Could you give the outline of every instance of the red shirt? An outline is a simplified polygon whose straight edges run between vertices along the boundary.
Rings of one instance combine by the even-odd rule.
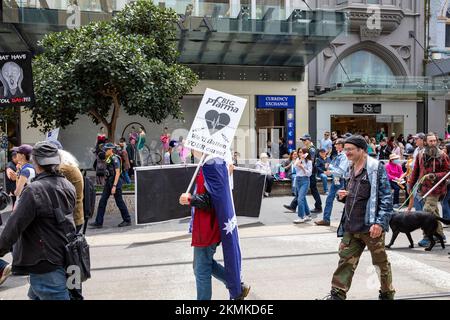
[[[433,181],[428,179],[423,182],[421,188],[421,195],[425,195],[428,191],[432,189],[437,182],[438,182],[449,172],[450,168],[449,159],[447,155],[441,152],[441,159],[433,159],[426,162],[424,161],[425,155],[421,151],[416,158],[412,174],[408,182],[411,189],[416,182],[422,178],[425,174],[434,173],[436,176],[436,180]],[[434,190],[431,194],[433,196],[437,196],[441,198],[445,195],[447,191],[447,187],[445,181],[437,187]]]
[[[206,247],[220,242],[221,240],[219,227],[216,215],[214,209],[201,209],[195,208],[194,217],[192,225],[192,241],[191,245],[195,247]],[[201,168],[196,179],[196,194],[202,194],[206,193],[206,190],[204,182],[204,177]]]

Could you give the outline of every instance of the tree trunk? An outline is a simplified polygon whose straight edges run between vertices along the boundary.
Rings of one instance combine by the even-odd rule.
[[[111,117],[111,121],[109,122],[103,117],[94,109],[91,109],[89,112],[92,116],[96,118],[99,122],[103,124],[107,130],[107,135],[109,142],[115,143],[115,133],[117,124],[117,120],[119,115],[120,105],[119,99],[117,93],[109,93],[107,94],[103,94],[106,96],[110,96],[112,100],[113,104],[113,111]]]
[[[118,97],[118,95],[114,95],[113,97],[112,95],[113,105],[113,112],[111,118],[111,122],[109,123],[108,130],[108,135],[110,142],[115,142],[115,133],[117,124],[117,120],[119,115],[120,105]]]

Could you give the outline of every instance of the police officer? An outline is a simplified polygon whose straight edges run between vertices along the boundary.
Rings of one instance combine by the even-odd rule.
[[[107,166],[106,171],[107,177],[98,207],[97,214],[95,222],[94,222],[89,225],[93,228],[102,228],[104,215],[108,199],[111,194],[113,194],[115,199],[116,204],[120,211],[123,221],[117,226],[120,227],[131,226],[131,218],[125,203],[122,197],[122,186],[123,182],[121,176],[121,162],[120,158],[114,151],[116,147],[113,143],[106,143],[104,147],[106,158],[105,162]]]

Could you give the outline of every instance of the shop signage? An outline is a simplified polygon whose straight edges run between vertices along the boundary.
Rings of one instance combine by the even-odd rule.
[[[247,101],[246,99],[211,89],[207,88],[205,92],[190,130],[187,137],[186,144],[187,147],[210,155],[214,155],[221,158],[225,158],[230,149],[236,130],[238,126]]]
[[[277,109],[295,109],[295,96],[275,96],[257,95],[257,101],[256,108]]]
[[[380,114],[381,112],[381,104],[372,104],[366,103],[368,104],[353,104],[353,113],[360,114]]]
[[[11,52],[9,53],[0,53],[0,79],[2,87],[0,90],[0,107],[9,107],[32,106],[34,103],[34,98],[31,63],[31,54],[27,52]]]
[[[289,152],[289,153],[295,150],[296,145],[295,140],[295,109],[291,108],[293,109],[287,109],[287,122],[286,120],[287,126],[287,139],[286,139]]]

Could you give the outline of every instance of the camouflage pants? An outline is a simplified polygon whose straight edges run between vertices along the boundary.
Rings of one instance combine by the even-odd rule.
[[[438,204],[439,200],[437,196],[428,196],[425,200],[423,211],[425,211],[433,214],[438,217],[440,217],[440,214]],[[444,236],[443,227],[442,228],[442,223],[438,221],[437,233],[443,236]]]
[[[332,282],[332,288],[342,299],[346,299],[346,293],[349,291],[354,273],[358,265],[360,256],[367,245],[372,257],[372,262],[377,271],[381,286],[381,292],[393,295],[395,292],[392,283],[392,276],[391,267],[385,249],[385,233],[383,232],[381,236],[377,238],[371,238],[369,233],[349,233],[345,232],[341,241],[339,249],[339,255],[340,259],[336,270],[333,275]]]

